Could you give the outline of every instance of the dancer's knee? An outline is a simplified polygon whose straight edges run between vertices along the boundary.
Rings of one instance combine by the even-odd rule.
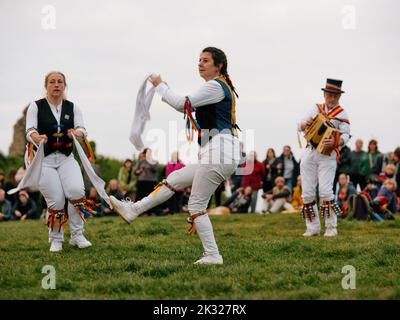
[[[185,188],[186,187],[183,183],[182,180],[182,176],[177,170],[168,175],[168,176],[165,181],[174,189],[176,190]]]
[[[62,195],[55,195],[50,198],[45,199],[46,203],[48,207],[49,208],[53,210],[60,210],[64,209],[65,203],[65,197],[62,193]]]

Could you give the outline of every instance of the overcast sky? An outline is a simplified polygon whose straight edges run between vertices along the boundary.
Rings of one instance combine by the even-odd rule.
[[[196,70],[199,54],[205,46],[216,46],[226,51],[229,63],[228,70],[240,96],[237,105],[237,122],[243,130],[255,130],[254,148],[263,159],[267,147],[274,147],[279,154],[284,144],[292,145],[296,157],[300,155],[296,134],[296,123],[314,103],[322,101],[321,89],[328,77],[343,79],[344,94],[341,101],[350,116],[353,139],[349,143],[353,149],[355,138],[369,139],[377,138],[382,151],[388,151],[400,144],[398,127],[400,100],[400,82],[399,1],[360,0],[260,1],[218,0],[186,1],[181,0],[155,1],[64,1],[0,0],[0,151],[7,154],[12,138],[12,127],[20,116],[25,105],[43,96],[43,78],[49,70],[60,70],[66,74],[68,86],[67,97],[82,108],[89,138],[96,141],[98,153],[123,159],[131,156],[135,151],[128,139],[138,88],[146,74],[156,71],[177,93],[186,94],[197,89],[203,83]],[[151,144],[150,137],[146,138],[146,133],[162,130],[170,141],[173,137],[167,132],[173,120],[179,131],[185,126],[181,115],[155,97],[151,110],[151,119],[147,124],[144,138],[145,144]],[[165,151],[155,152],[160,161],[166,161],[175,144],[166,143]]]

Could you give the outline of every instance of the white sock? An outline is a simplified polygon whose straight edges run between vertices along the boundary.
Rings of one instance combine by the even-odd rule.
[[[309,221],[309,220],[308,216],[304,217],[306,218],[306,222],[307,230],[309,230],[313,232],[319,232],[320,230],[320,222],[319,217],[318,206],[315,204],[313,207],[313,209],[315,217],[312,217],[312,221]]]
[[[196,229],[202,243],[204,250],[205,254],[215,255],[219,255],[219,251],[216,243],[213,231],[213,228],[209,217],[207,214],[203,214],[205,215],[198,216],[194,221]]]

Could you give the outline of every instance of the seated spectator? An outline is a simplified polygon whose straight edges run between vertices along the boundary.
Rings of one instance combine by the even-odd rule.
[[[95,217],[99,217],[104,215],[103,210],[103,205],[102,200],[98,194],[96,189],[93,187],[91,187],[87,195],[87,199],[88,199],[94,202],[96,206],[96,213]]]
[[[375,167],[375,173],[378,175],[382,173],[387,165],[392,163],[395,167],[395,176],[394,178],[398,186],[400,183],[400,147],[397,147],[393,152],[381,154],[377,157]],[[400,196],[400,188],[397,188],[397,189],[396,193],[399,198]]]
[[[120,187],[124,195],[125,195],[134,191],[136,184],[136,176],[134,173],[133,164],[132,160],[128,159],[126,159],[123,164],[123,165],[120,169],[118,175],[118,184]]]
[[[382,173],[379,174],[378,179],[378,185],[381,186],[387,178],[388,179],[393,179],[395,176],[396,170],[396,166],[393,164],[387,164],[384,168]]]
[[[4,221],[11,220],[12,218],[12,206],[10,202],[5,198],[5,189],[4,191],[1,187],[0,190],[0,221]]]
[[[275,179],[275,186],[270,193],[263,194],[262,196],[265,200],[266,210],[265,208],[264,213],[277,213],[283,210],[283,209],[293,211],[294,209],[291,203],[290,198],[291,194],[290,187],[285,185],[285,180],[281,175]]]
[[[30,199],[29,195],[25,190],[21,190],[19,193],[17,203],[14,205],[13,210],[14,212],[12,220],[18,220],[35,219],[37,215],[37,206],[35,202],[31,199]]]
[[[297,184],[294,188],[293,190],[292,205],[293,206],[295,210],[302,210],[303,205],[302,192],[301,178],[300,174],[297,178]]]
[[[251,203],[252,189],[249,185],[245,188],[240,188],[235,191],[230,198],[226,200],[223,204],[224,207],[228,207],[231,213],[247,213],[249,209]]]
[[[368,194],[371,199],[374,199],[378,194],[379,189],[378,188],[376,182],[376,181],[372,176],[368,181],[366,188],[362,191],[367,194]]]
[[[350,180],[348,175],[347,175],[343,173],[339,175],[338,180],[338,186],[336,189],[335,200],[342,210],[343,214],[345,212],[347,204],[347,200],[348,200],[350,196],[357,193],[356,189],[354,185]]]
[[[392,214],[397,212],[398,208],[397,209],[396,196],[395,192],[397,188],[397,182],[393,179],[388,179],[384,181],[382,186],[379,190],[377,197],[374,198],[371,203],[371,206],[374,210],[374,212],[381,213],[386,209],[390,211]]]
[[[106,187],[106,192],[110,197],[111,195],[115,197],[119,200],[123,199],[123,195],[121,191],[119,190],[118,181],[115,179],[111,179],[108,184],[107,189]],[[106,204],[103,199],[103,211],[104,215],[117,215],[113,210],[109,208],[107,204]]]

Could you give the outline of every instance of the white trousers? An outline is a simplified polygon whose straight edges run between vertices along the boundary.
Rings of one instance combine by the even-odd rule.
[[[334,199],[333,186],[334,179],[337,166],[336,155],[335,151],[332,151],[331,155],[328,156],[321,154],[314,149],[307,147],[301,158],[300,167],[300,173],[302,181],[302,196],[304,204],[312,203],[316,198],[317,184],[318,186],[318,191],[321,204],[324,199],[326,201]],[[320,223],[318,217],[319,213],[316,205],[314,207],[315,214],[317,218],[311,222],[306,218],[307,229],[318,230]],[[337,219],[336,215],[332,213],[329,217],[325,217],[325,223],[326,227],[336,227],[337,223]]]
[[[288,202],[286,198],[280,198],[278,199],[269,201],[265,201],[265,210],[270,212],[273,213],[277,213],[285,209],[286,210],[293,210],[293,206]]]
[[[62,210],[65,206],[65,199],[72,200],[76,200],[85,196],[84,184],[82,174],[78,163],[74,158],[72,154],[68,157],[60,153],[54,153],[44,158],[43,162],[42,173],[39,184],[39,188],[46,201],[48,208],[55,210]],[[72,204],[68,203],[69,224],[71,233],[71,237],[82,235],[84,230],[84,223]],[[52,232],[49,228],[49,243],[55,240],[60,241],[64,241],[63,230],[59,231],[56,225]]]
[[[171,173],[166,180],[176,190],[192,186],[192,189],[188,204],[189,211],[191,215],[202,212],[207,209],[209,200],[219,185],[233,174],[239,163],[239,142],[236,138],[216,136],[204,147],[200,149],[199,156],[199,163],[189,165]],[[202,242],[205,254],[219,254],[218,248],[214,237],[212,225],[208,215],[201,215],[194,220],[195,227]],[[153,193],[139,201],[133,204],[135,211],[142,213],[168,200],[175,193],[167,187],[163,185],[158,191]],[[234,145],[233,149],[229,148],[230,145]]]

